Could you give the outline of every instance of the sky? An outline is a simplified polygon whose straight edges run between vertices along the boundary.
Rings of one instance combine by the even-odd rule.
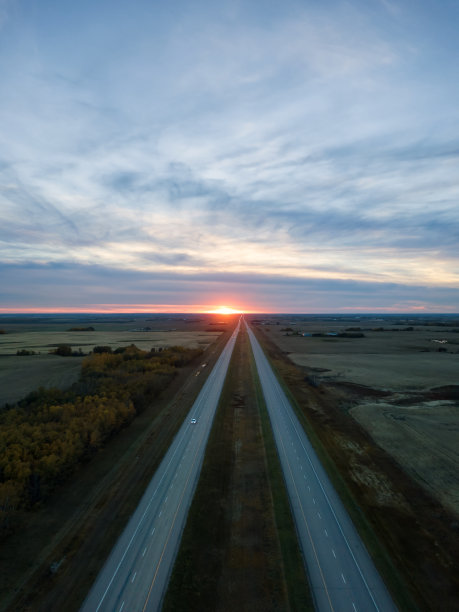
[[[0,0],[0,312],[89,311],[112,312],[197,312],[221,305],[254,312],[459,312],[459,2],[455,0],[263,0],[204,1],[112,0]]]

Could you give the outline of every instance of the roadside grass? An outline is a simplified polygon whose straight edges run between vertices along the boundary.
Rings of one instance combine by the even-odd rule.
[[[331,457],[329,453],[313,424],[299,404],[290,387],[296,383],[289,378],[289,373],[283,361],[273,356],[273,350],[268,339],[252,325],[252,329],[261,345],[280,384],[291,404],[337,492],[343,502],[385,582],[400,610],[409,611],[415,611],[419,609],[411,594],[412,589],[405,580],[403,574],[395,565],[391,555],[378,536],[373,525],[369,522],[362,509],[343,477],[340,468]]]
[[[208,443],[202,469],[163,606],[163,612],[215,610],[226,611],[256,609],[266,612],[270,610],[312,610],[305,574],[281,474],[272,479],[272,469],[276,460],[274,447],[265,447],[266,414],[260,418],[260,390],[256,388],[250,346],[245,330],[241,330],[233,354]]]

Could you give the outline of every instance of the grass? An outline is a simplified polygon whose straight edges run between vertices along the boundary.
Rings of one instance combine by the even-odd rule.
[[[78,380],[81,369],[82,357],[76,357],[63,358],[55,355],[15,356],[0,356],[0,408],[6,403],[12,404],[22,399],[29,393],[36,390],[41,386],[48,388],[52,387],[64,390]]]
[[[273,477],[276,455],[272,439],[268,439],[268,449],[265,434],[269,427],[265,416],[260,418],[260,390],[255,387],[248,336],[242,330],[236,344],[208,443],[201,475],[193,501],[163,607],[164,612],[186,611],[254,609],[261,610],[307,610],[310,600],[302,562],[291,517],[282,477],[279,471]]]

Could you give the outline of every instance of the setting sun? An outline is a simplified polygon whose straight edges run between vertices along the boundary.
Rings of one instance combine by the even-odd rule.
[[[226,315],[237,314],[241,314],[244,312],[243,311],[224,306],[219,306],[219,307],[213,310],[208,311],[209,314],[217,314]]]

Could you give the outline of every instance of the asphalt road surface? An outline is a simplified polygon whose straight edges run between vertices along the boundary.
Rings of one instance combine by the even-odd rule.
[[[252,331],[247,327],[272,426],[301,546],[317,610],[324,611],[368,612],[377,610],[384,612],[397,609],[361,540],[348,514],[334,489]]]
[[[81,609],[85,612],[138,612],[159,610],[165,592],[200,471],[208,437],[225,378],[240,324],[236,328],[203,387],[198,397],[155,474],[139,504],[98,576]]]

